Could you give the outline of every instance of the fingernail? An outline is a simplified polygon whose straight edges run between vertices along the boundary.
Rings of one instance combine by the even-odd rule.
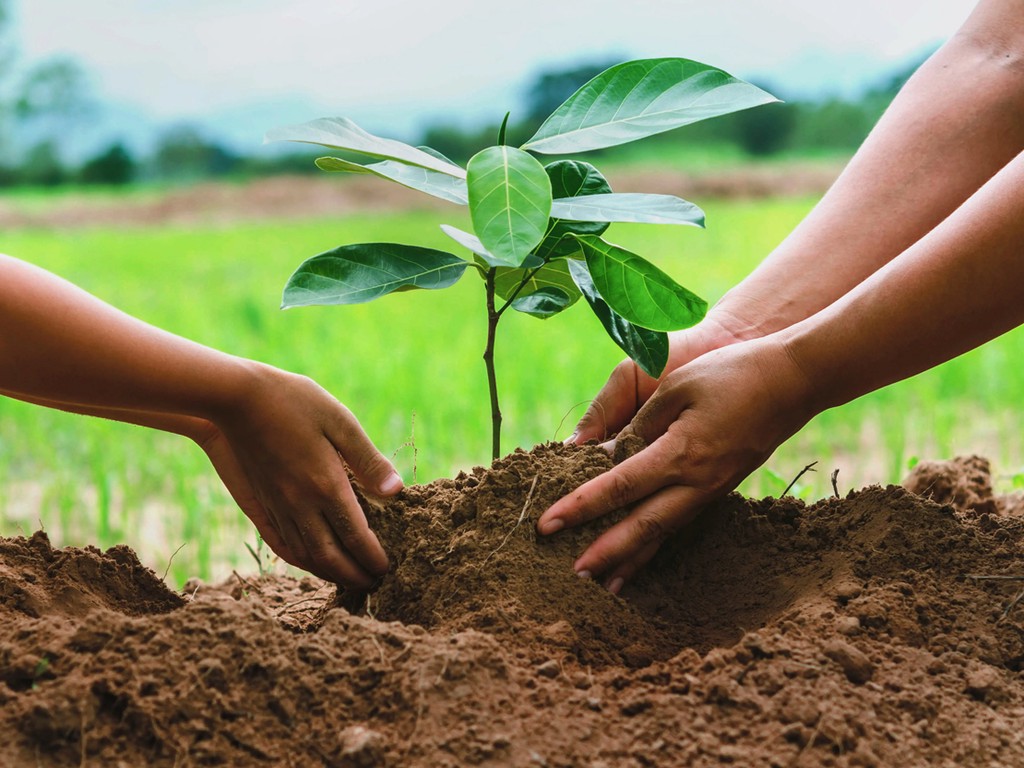
[[[572,432],[572,435],[567,438],[563,441],[563,444],[567,445],[575,443],[579,434],[579,430]]]
[[[392,473],[380,486],[380,492],[384,495],[393,495],[403,488],[404,484],[400,476],[396,473]]]
[[[616,577],[611,581],[607,587],[609,592],[615,595],[619,593],[624,584],[624,579],[621,577]]]
[[[557,532],[563,529],[565,524],[563,519],[555,518],[544,523],[540,527],[540,532],[544,535],[549,535]]]
[[[592,578],[591,572],[587,570],[581,570],[576,572],[576,574],[580,579],[589,580]]]

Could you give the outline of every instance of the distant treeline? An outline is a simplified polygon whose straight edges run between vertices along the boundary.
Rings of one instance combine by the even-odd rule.
[[[71,165],[62,159],[56,140],[42,139],[16,160],[0,161],[0,187],[74,184],[123,185],[141,180],[189,181],[221,177],[240,178],[286,173],[315,173],[309,150],[288,155],[248,156],[235,152],[191,125],[168,128],[149,156],[137,157],[124,142],[116,141],[83,162]],[[856,149],[899,89],[917,66],[905,68],[855,100],[832,99],[772,104],[686,127],[646,141],[685,141],[689,146],[732,145],[753,158],[782,153],[848,152]],[[20,126],[22,135],[40,125],[39,135],[60,134],[44,128],[88,118],[89,103],[83,75],[73,61],[46,61],[15,87],[6,88],[17,96],[0,106],[0,148],[7,133]],[[508,142],[524,141],[551,112],[579,86],[615,62],[604,61],[541,73],[528,89],[523,119],[509,123]],[[419,141],[462,163],[481,148],[494,143],[498,124],[468,128],[454,124],[435,124],[426,129]],[[4,22],[3,0],[0,0],[0,30]],[[783,98],[769,83],[757,83]],[[3,55],[3,41],[0,37],[0,59]]]

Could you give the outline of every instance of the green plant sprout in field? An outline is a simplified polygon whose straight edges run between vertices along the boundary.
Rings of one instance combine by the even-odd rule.
[[[267,141],[283,140],[316,144],[377,160],[367,165],[336,157],[320,157],[315,163],[323,170],[375,175],[469,209],[473,234],[442,224],[442,231],[473,255],[468,259],[435,249],[398,243],[364,243],[345,245],[306,260],[290,278],[284,290],[282,307],[363,303],[399,290],[449,288],[472,266],[484,281],[488,324],[484,356],[490,393],[493,459],[499,457],[501,417],[494,360],[496,333],[500,319],[510,308],[544,320],[568,308],[583,296],[609,335],[647,374],[658,377],[668,360],[668,331],[692,326],[705,315],[706,303],[645,259],[601,237],[613,221],[704,226],[704,214],[696,205],[668,194],[613,193],[606,179],[591,163],[561,158],[544,165],[530,153],[561,156],[619,145],[705,119],[776,101],[772,95],[719,69],[679,57],[631,61],[611,67],[582,86],[546,119],[533,136],[519,148],[505,145],[506,114],[496,145],[481,150],[462,168],[434,150],[371,135],[346,118],[325,118],[268,132]]]

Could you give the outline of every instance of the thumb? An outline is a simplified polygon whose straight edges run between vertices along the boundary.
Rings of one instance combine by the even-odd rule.
[[[404,488],[404,483],[392,464],[376,447],[367,435],[353,414],[341,404],[337,421],[328,437],[363,489],[372,494],[382,496],[393,496]]]
[[[587,410],[578,423],[572,437],[566,442],[582,443],[594,439],[602,441],[621,430],[633,418],[639,405],[637,379],[639,372],[634,362],[630,359],[626,359],[614,368],[608,380],[590,404]]]
[[[679,417],[682,412],[692,404],[692,399],[690,389],[679,375],[673,374],[664,382],[638,411],[628,426],[622,430],[621,434],[633,433],[643,439],[646,444],[650,445],[667,432],[669,428]]]

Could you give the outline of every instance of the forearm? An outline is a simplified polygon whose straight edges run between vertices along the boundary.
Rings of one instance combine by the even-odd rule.
[[[188,341],[148,325],[117,310],[54,275],[9,257],[0,255],[0,389],[27,400],[32,398],[72,406],[178,414],[207,418],[230,406],[253,378],[255,365]]]
[[[176,413],[159,412],[79,405],[41,398],[0,389],[0,396],[5,396],[43,407],[57,409],[71,413],[127,423],[172,433],[188,437],[198,442],[211,430],[211,423],[205,419]]]
[[[843,173],[813,211],[750,276],[727,294],[708,316],[742,338],[759,337],[798,322],[832,303],[932,230],[1024,148],[1024,5],[1018,0],[983,0],[958,33],[921,67],[902,90]]]
[[[1024,322],[1024,153],[1020,154],[939,227],[825,310],[777,335],[808,380],[808,405],[815,413],[925,370],[977,346]]]

